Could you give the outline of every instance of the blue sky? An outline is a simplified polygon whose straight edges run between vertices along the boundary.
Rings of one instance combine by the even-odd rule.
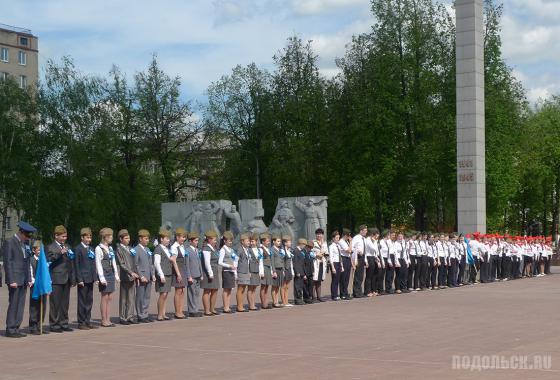
[[[369,0],[98,0],[0,0],[0,23],[29,28],[39,37],[41,63],[67,55],[72,56],[80,69],[85,73],[106,74],[115,63],[125,72],[132,74],[146,67],[152,54],[157,53],[165,71],[182,77],[184,98],[203,100],[205,90],[211,82],[230,71],[233,66],[253,62],[265,67],[271,67],[273,55],[285,45],[286,38],[295,34],[306,40],[311,39],[320,59],[320,69],[326,76],[333,76],[337,71],[334,59],[343,55],[351,36],[369,30],[373,22]],[[560,93],[560,40],[560,0],[504,0],[503,37],[503,51],[508,63],[527,90],[530,102]]]

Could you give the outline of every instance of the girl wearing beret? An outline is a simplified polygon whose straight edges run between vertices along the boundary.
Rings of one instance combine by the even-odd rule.
[[[205,234],[205,239],[202,251],[202,267],[204,272],[201,284],[203,291],[202,302],[203,300],[204,315],[207,316],[218,315],[215,308],[218,290],[221,286],[219,266],[218,264],[219,252],[216,248],[217,238],[216,232],[212,231],[207,231]]]
[[[158,314],[157,319],[159,321],[169,320],[170,318],[166,316],[165,309],[167,297],[171,287],[171,280],[173,267],[172,258],[171,260],[172,255],[169,249],[170,235],[169,231],[165,230],[161,230],[159,233],[159,243],[155,249],[153,254],[154,256],[154,264],[156,275],[156,291],[159,295],[157,303]]]
[[[292,245],[292,241],[291,236],[285,235],[282,239],[282,244],[281,253],[284,258],[284,277],[282,286],[281,291],[281,297],[283,306],[294,306],[289,303],[288,295],[290,282],[292,281],[294,275],[292,257],[293,259],[293,255],[291,247]]]
[[[233,243],[233,234],[227,230],[223,235],[221,243],[221,247],[219,254],[218,264],[222,269],[223,306],[224,307],[223,311],[228,314],[232,313],[230,306],[231,290],[235,287],[235,283],[237,275],[237,271],[238,257],[232,247]]]
[[[250,262],[252,253],[249,250],[249,236],[243,233],[240,237],[240,247],[238,251],[237,274],[237,287],[236,296],[237,312],[245,312],[243,299],[248,286],[250,286],[251,281]],[[250,296],[248,293],[247,298],[250,308],[255,306],[251,304]],[[253,296],[254,298],[254,291]]]
[[[175,315],[174,315],[176,319],[184,319],[185,292],[184,294],[186,284],[189,277],[186,259],[186,252],[184,244],[187,237],[187,232],[182,228],[177,228],[175,232],[175,241],[171,247],[171,259],[173,268],[171,284],[175,289],[174,297]]]
[[[249,260],[250,282],[249,286],[248,293],[249,310],[253,311],[257,311],[256,304],[256,288],[261,284],[261,280],[264,279],[264,275],[263,256],[262,250],[258,246],[259,238],[258,234],[252,234],[249,241],[250,245],[249,254]]]
[[[110,321],[110,306],[112,299],[111,295],[115,290],[116,282],[120,281],[114,251],[111,245],[113,238],[113,231],[109,228],[103,228],[100,232],[101,241],[95,250],[96,267],[99,280],[99,290],[101,293],[101,303],[100,307],[101,311],[101,327],[112,327],[116,326]]]
[[[262,253],[263,271],[263,276],[261,280],[260,296],[262,309],[271,309],[271,306],[268,305],[268,299],[267,299],[269,287],[273,284],[272,272],[272,268],[271,255],[269,249],[270,242],[270,238],[268,234],[262,234],[260,238],[261,242],[260,247],[259,247]]]
[[[281,248],[281,240],[280,236],[274,235],[272,238],[272,245],[270,250],[272,266],[272,297],[273,307],[276,308],[283,307],[278,301],[279,288],[283,285],[284,277],[284,258],[280,252]]]

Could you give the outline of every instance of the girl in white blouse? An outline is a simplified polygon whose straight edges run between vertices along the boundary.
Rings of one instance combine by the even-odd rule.
[[[101,241],[95,250],[96,267],[99,280],[99,290],[101,293],[101,302],[100,306],[101,312],[101,327],[114,327],[110,320],[110,306],[112,299],[111,294],[115,291],[116,283],[120,281],[119,275],[114,252],[111,246],[113,239],[113,230],[109,228],[103,228],[100,232]]]

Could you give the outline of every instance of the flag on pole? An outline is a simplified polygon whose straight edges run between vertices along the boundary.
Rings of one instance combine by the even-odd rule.
[[[41,244],[40,253],[37,268],[34,285],[33,287],[32,298],[36,300],[40,298],[42,295],[51,294],[52,290],[51,278],[43,244]]]
[[[466,242],[467,252],[467,264],[472,265],[476,264],[475,263],[473,255],[471,249],[470,244],[470,240],[466,238],[464,238],[465,244]]]

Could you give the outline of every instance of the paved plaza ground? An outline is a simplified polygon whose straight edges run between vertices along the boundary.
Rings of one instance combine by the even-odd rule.
[[[260,379],[264,378],[305,379],[368,379],[379,378],[402,379],[560,379],[560,302],[560,274],[554,274],[546,277],[478,285],[459,288],[318,304],[296,307],[136,325],[14,339],[0,337],[0,379]],[[551,357],[551,368],[546,370],[510,369],[482,369],[476,366],[463,369],[453,369],[453,355],[466,355],[469,360],[478,355],[522,356],[545,355]],[[6,285],[0,289],[0,322],[3,329],[7,300]],[[71,316],[74,322],[76,312],[74,289],[72,293]],[[93,316],[99,317],[97,291]],[[113,312],[116,316],[117,302],[115,298]]]

